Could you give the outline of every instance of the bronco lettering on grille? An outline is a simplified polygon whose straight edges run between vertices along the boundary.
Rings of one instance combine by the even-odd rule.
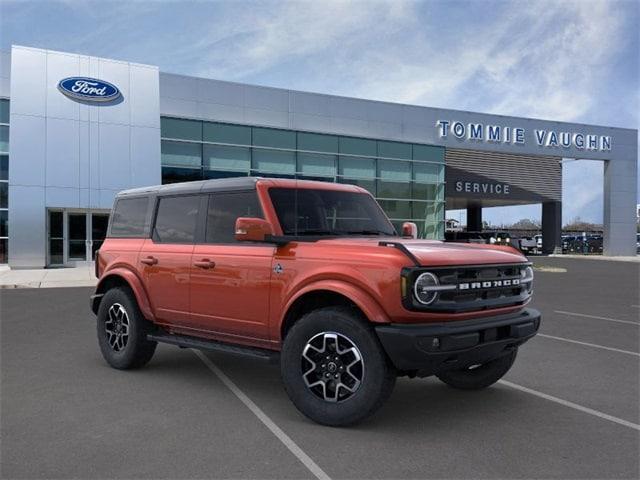
[[[518,286],[520,285],[520,278],[514,278],[512,279],[497,280],[478,282],[467,282],[458,284],[458,290],[472,290],[490,288],[498,288]]]

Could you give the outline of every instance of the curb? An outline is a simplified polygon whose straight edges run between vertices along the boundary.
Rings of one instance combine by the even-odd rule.
[[[11,289],[27,289],[50,288],[63,288],[86,287],[95,287],[97,283],[96,281],[77,282],[48,282],[31,282],[11,284],[0,284],[0,289],[10,290]]]

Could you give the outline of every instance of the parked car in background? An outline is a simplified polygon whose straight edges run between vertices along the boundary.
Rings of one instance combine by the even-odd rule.
[[[445,241],[459,243],[473,243],[497,245],[504,245],[511,246],[511,238],[509,233],[505,231],[500,231],[484,230],[482,231],[475,231],[445,232]]]
[[[107,236],[96,257],[97,288],[91,299],[100,351],[108,364],[117,369],[135,369],[151,361],[158,343],[279,360],[284,387],[294,405],[306,416],[321,424],[336,426],[353,424],[375,413],[392,393],[397,376],[424,377],[433,375],[453,388],[472,390],[487,388],[504,376],[514,363],[519,347],[539,331],[540,313],[527,307],[533,291],[533,268],[526,258],[514,249],[496,245],[464,245],[417,239],[417,225],[406,222],[398,234],[371,194],[357,186],[320,182],[248,177],[173,184],[130,190],[117,194]]]
[[[534,254],[538,253],[538,244],[537,240],[533,237],[524,237],[519,239],[517,247],[525,254]]]
[[[592,234],[590,235],[563,235],[562,242],[562,251],[566,254],[601,254],[603,251],[603,236],[598,234]]]

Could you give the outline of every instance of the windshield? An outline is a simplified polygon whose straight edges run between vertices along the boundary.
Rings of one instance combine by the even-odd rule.
[[[284,235],[378,235],[393,236],[397,235],[393,227],[375,200],[369,194],[351,192],[316,189],[270,188],[269,193]]]

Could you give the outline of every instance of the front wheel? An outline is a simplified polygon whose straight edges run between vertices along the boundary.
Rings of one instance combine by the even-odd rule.
[[[494,384],[506,374],[514,363],[517,353],[517,348],[507,354],[480,365],[474,365],[464,369],[447,371],[436,375],[441,381],[454,388],[465,390],[477,390],[486,388]]]
[[[284,341],[281,356],[281,371],[285,389],[295,406],[307,417],[320,424],[332,426],[344,426],[354,424],[368,417],[378,410],[390,395],[395,384],[396,374],[371,327],[351,309],[342,307],[326,307],[307,314],[292,327]]]

